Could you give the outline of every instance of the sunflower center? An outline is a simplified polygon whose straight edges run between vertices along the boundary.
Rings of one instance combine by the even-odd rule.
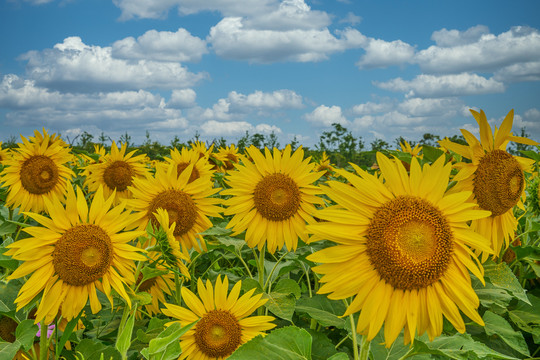
[[[107,166],[104,172],[103,179],[105,183],[111,190],[124,191],[132,184],[133,174],[132,168],[130,164],[122,160],[118,160]]]
[[[234,169],[234,163],[238,163],[238,159],[236,155],[232,154],[227,154],[226,156],[227,160],[224,161],[224,163],[226,170],[230,170]]]
[[[510,154],[502,150],[494,150],[485,154],[481,159],[475,174],[473,191],[476,197],[479,206],[483,209],[491,211],[493,216],[502,215],[517,204],[522,193],[524,185],[524,177],[522,169],[516,159]]]
[[[254,192],[254,200],[255,206],[260,214],[268,220],[275,221],[282,221],[287,219],[294,215],[298,210],[300,206],[300,191],[298,186],[294,180],[288,176],[280,173],[276,173],[265,176],[256,186]]]
[[[367,242],[367,251],[369,259],[381,277],[395,288],[406,290],[424,288],[437,281],[445,272],[450,260],[453,247],[452,232],[443,214],[435,206],[423,199],[410,196],[400,196],[384,204],[376,211],[368,229]]]
[[[232,353],[241,343],[241,327],[237,320],[232,314],[227,311],[221,310],[212,310],[203,316],[196,325],[194,336],[198,349],[210,358],[219,358],[226,357]]]
[[[139,273],[137,284],[140,284],[138,288],[139,291],[146,291],[148,290],[156,283],[157,277],[154,277],[146,280],[141,283],[142,280],[143,278],[143,274],[141,273]]]
[[[169,217],[169,226],[175,221],[176,225],[174,232],[174,236],[181,236],[191,230],[195,223],[197,218],[197,208],[192,198],[186,193],[182,191],[174,189],[169,189],[158,194],[151,203],[148,211],[148,215],[154,226],[158,227],[159,223],[153,214],[160,208],[167,210]]]
[[[109,270],[113,257],[113,247],[110,238],[102,228],[93,224],[81,224],[73,227],[67,230],[56,243],[55,248],[52,254],[55,271],[61,279],[69,285],[78,286],[83,286],[93,282],[101,278]]]
[[[58,168],[52,159],[43,155],[37,155],[29,157],[22,165],[20,172],[21,184],[29,193],[39,195],[46,193],[52,190],[58,182],[59,178],[58,172]]]
[[[199,178],[200,178],[200,174],[196,167],[193,167],[192,172],[188,180],[188,183],[190,183]],[[178,164],[177,165],[177,172],[178,176],[191,164],[188,162],[183,162]]]

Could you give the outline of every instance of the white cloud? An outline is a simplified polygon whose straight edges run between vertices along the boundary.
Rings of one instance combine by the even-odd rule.
[[[225,121],[244,118],[248,114],[265,115],[269,117],[278,115],[275,110],[298,109],[304,107],[302,97],[291,90],[282,89],[271,92],[254,91],[253,93],[246,95],[235,91],[231,91],[226,98],[221,98],[210,108],[205,109],[198,107],[190,110],[191,117],[203,120],[218,120]],[[270,109],[273,112],[269,113]]]
[[[313,10],[302,0],[283,0],[279,5],[277,9],[269,13],[262,13],[256,16],[251,17],[247,17],[243,23],[244,27],[249,29],[266,30],[278,30],[282,31],[287,30],[301,29],[305,30],[310,29],[319,29],[330,25],[331,21],[330,17],[326,12]]]
[[[50,88],[68,91],[89,92],[103,90],[129,90],[153,88],[175,88],[190,87],[208,75],[203,73],[195,74],[190,72],[178,63],[149,61],[145,60],[129,61],[113,58],[111,54],[111,47],[105,47],[85,45],[79,37],[68,37],[61,43],[55,45],[53,49],[47,49],[40,52],[31,51],[23,55],[21,59],[27,60],[27,75],[39,85],[45,85]]]
[[[273,125],[263,124],[259,124],[255,126],[245,121],[237,121],[223,122],[211,120],[204,123],[200,126],[203,135],[210,136],[222,136],[226,137],[230,136],[241,135],[247,131],[250,133],[254,133],[269,134],[273,132],[277,134],[282,132],[280,128]]]
[[[357,25],[362,22],[362,17],[354,14],[355,13],[349,12],[348,12],[346,16],[338,21],[340,22],[338,23],[348,23],[354,26]]]
[[[291,90],[283,89],[282,90],[278,90],[271,93],[259,91],[258,90],[250,94],[246,95],[233,91],[229,93],[228,98],[229,103],[232,105],[232,109],[255,108],[281,109],[288,108],[302,108],[303,104],[302,97]]]
[[[453,75],[443,75],[439,76],[422,74],[410,81],[403,80],[402,78],[398,78],[385,82],[373,82],[378,87],[387,90],[406,93],[407,97],[422,97],[431,98],[451,96],[457,96],[472,95],[504,92],[505,88],[503,83],[499,82],[492,78],[488,79],[475,74],[465,73]]]
[[[456,109],[458,109],[463,105],[461,100],[457,98],[430,98],[426,99],[418,98],[412,98],[405,100],[397,106],[397,110],[401,113],[411,116],[418,117],[424,117],[428,116],[441,118],[444,117],[446,118],[457,115]]]
[[[196,92],[192,89],[174,89],[171,94],[170,100],[166,103],[168,107],[179,108],[190,108],[196,106]]]
[[[353,115],[359,116],[390,111],[394,106],[394,104],[387,102],[378,103],[370,102],[360,104],[353,106],[352,111]]]
[[[540,110],[536,108],[532,108],[524,112],[523,116],[515,115],[514,120],[513,133],[519,136],[521,135],[521,128],[525,128],[526,133],[530,134],[533,139],[540,142]],[[499,120],[502,122],[503,118]]]
[[[468,29],[465,31],[461,31],[453,29],[452,30],[448,30],[444,28],[438,31],[433,32],[431,39],[434,40],[439,47],[452,47],[474,43],[481,39],[482,36],[489,34],[489,30],[487,26],[482,25],[478,25]]]
[[[361,69],[382,68],[394,65],[402,64],[411,61],[414,56],[414,47],[400,40],[397,40],[390,42],[378,39],[370,39],[366,46],[363,48],[367,51],[356,64]]]
[[[122,10],[121,20],[128,20],[134,18],[162,18],[166,16],[171,8],[178,8],[178,12],[185,15],[197,13],[203,11],[216,11],[226,16],[243,16],[257,14],[267,13],[277,6],[278,2],[275,0],[246,0],[242,1],[232,0],[163,0],[159,1],[153,0],[113,0],[114,4]]]
[[[453,38],[448,31],[434,35],[437,42],[442,42],[444,46],[432,46],[417,53],[415,59],[423,72],[432,73],[456,73],[476,71],[483,72],[494,71],[503,67],[525,62],[537,61],[540,57],[540,34],[537,29],[521,26],[516,26],[507,31],[496,36],[492,34],[486,34],[482,28],[472,28],[463,33],[457,33]],[[473,42],[467,42],[474,40],[475,36],[479,38]]]
[[[129,37],[123,39],[115,42],[112,46],[112,57],[123,59],[138,59],[173,62],[198,62],[204,54],[208,53],[205,41],[195,36],[192,36],[186,29],[180,28],[175,32],[150,30],[137,38]]]
[[[207,41],[212,44],[212,49],[220,56],[228,59],[247,60],[252,62],[267,63],[283,61],[294,61],[303,62],[320,61],[328,58],[330,54],[343,51],[350,48],[357,48],[363,45],[367,38],[355,29],[346,29],[337,33],[338,37],[333,36],[328,29],[310,29],[306,30],[298,29],[284,31],[249,29],[244,26],[244,20],[239,17],[226,17],[211,29]]]
[[[343,125],[348,125],[347,119],[343,116],[341,106],[334,106],[329,107],[324,105],[320,105],[311,112],[304,115],[304,119],[313,124],[319,126],[330,127],[333,123],[337,123]]]
[[[493,78],[496,80],[506,82],[538,81],[540,81],[540,61],[534,61],[530,62],[519,63],[507,66],[496,71]]]

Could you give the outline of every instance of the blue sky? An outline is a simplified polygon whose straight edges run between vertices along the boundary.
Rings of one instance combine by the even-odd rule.
[[[497,127],[510,109],[515,110],[514,133],[524,127],[534,140],[540,139],[540,1],[450,1],[414,0],[409,1],[295,0],[1,0],[0,5],[0,142],[12,136],[27,135],[42,127],[72,139],[84,130],[96,136],[103,132],[116,141],[126,130],[135,142],[142,143],[147,130],[153,139],[167,145],[175,134],[184,142],[198,132],[204,141],[222,137],[233,143],[246,133],[277,134],[282,145],[296,137],[304,145],[313,146],[332,123],[340,123],[367,144],[379,137],[392,144],[398,136],[417,142],[426,131],[443,137],[458,134],[461,127],[477,133],[475,122],[468,109],[483,109],[491,123]]]

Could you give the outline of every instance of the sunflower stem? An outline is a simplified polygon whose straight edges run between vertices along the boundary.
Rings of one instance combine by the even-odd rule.
[[[174,273],[175,283],[175,292],[176,304],[179,306],[181,306],[181,283],[177,272]]]
[[[365,336],[362,336],[362,341],[360,347],[359,360],[368,360],[369,358],[370,346],[370,342],[371,341],[367,340],[367,335],[363,335]]]
[[[270,285],[271,286],[270,280],[277,266],[285,256],[286,254],[287,256],[287,252],[285,252],[277,261],[270,272],[266,281],[263,288],[263,291],[266,291],[266,289],[270,289]],[[264,267],[264,264],[263,265]]]
[[[235,251],[235,255],[237,256],[244,266],[248,273],[251,279],[253,279],[253,276],[247,264],[239,253]]]
[[[259,257],[257,260],[257,255],[255,251],[254,250],[254,254],[258,264],[258,277],[260,286],[264,293],[264,270],[265,252],[266,248],[264,244],[262,248],[260,251]],[[264,315],[264,308],[260,306],[257,310],[257,314],[260,316]]]
[[[48,349],[49,343],[47,335],[48,327],[43,318],[40,324],[40,342],[39,359],[42,360],[47,360],[48,358]]]
[[[356,330],[356,326],[353,315],[354,314],[350,314],[349,317],[351,328],[351,336],[353,344],[353,350],[354,360],[366,360],[368,359],[367,355],[369,354],[369,341],[368,344],[368,349],[366,352],[366,357],[359,358],[359,354],[357,341]],[[343,299],[344,304],[345,304],[347,308],[349,305],[347,300]],[[363,336],[362,339],[362,345],[364,345],[364,340],[365,336]]]

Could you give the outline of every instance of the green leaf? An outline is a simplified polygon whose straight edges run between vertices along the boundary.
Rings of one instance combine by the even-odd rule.
[[[374,359],[381,360],[395,360],[400,359],[411,350],[408,345],[404,345],[403,334],[400,334],[396,340],[388,348],[385,346],[384,331],[381,330],[375,337],[371,342],[370,349]]]
[[[334,326],[341,329],[345,329],[346,319],[338,317],[343,315],[346,309],[344,304],[342,302],[330,300],[325,296],[321,295],[316,295],[311,298],[302,298],[297,302],[296,307],[297,312],[307,313],[311,317],[317,321],[321,326],[326,327]]]
[[[21,285],[17,285],[17,281],[11,281],[7,283],[0,282],[0,312],[6,312],[15,311],[16,307],[15,300],[18,294],[19,289]]]
[[[7,221],[0,223],[0,236],[3,236],[9,234],[14,234],[17,229],[17,225],[13,223]]]
[[[240,253],[241,250],[246,244],[244,240],[232,237],[226,236],[216,236],[216,238],[221,244],[227,246],[225,247],[233,246],[237,253]]]
[[[230,234],[232,231],[223,227],[218,226],[214,226],[200,233],[202,235],[217,236]]]
[[[485,274],[485,278],[488,278],[492,284],[498,287],[506,290],[514,296],[519,299],[528,304],[530,304],[524,289],[521,286],[515,275],[505,262],[497,264],[492,263],[490,264],[484,265]]]
[[[431,146],[425,145],[422,148],[422,152],[424,156],[424,160],[426,160],[429,162],[435,162],[438,158],[444,154],[444,153],[445,152],[440,149]]]
[[[32,347],[35,338],[38,331],[38,325],[34,324],[34,320],[28,319],[24,320],[18,324],[15,335],[17,340],[22,346],[26,351]]]
[[[529,158],[533,159],[538,162],[539,160],[540,162],[540,154],[534,151],[530,150],[519,150],[522,154]]]
[[[329,360],[349,360],[349,358],[346,353],[341,352],[339,353],[337,353],[332,356],[327,359]]]
[[[533,339],[536,344],[540,344],[540,298],[536,297],[530,294],[528,295],[532,305],[528,305],[524,303],[520,302],[514,310],[509,311],[509,317],[512,322],[516,325],[523,331],[533,334]]]
[[[132,314],[128,318],[118,337],[116,342],[115,347],[123,357],[126,355],[131,343],[132,334],[133,330],[135,317],[137,308],[137,303],[135,303],[132,309]]]
[[[281,279],[273,289],[272,292],[276,293],[289,294],[293,294],[297,300],[298,299],[299,299],[301,295],[301,291],[300,287],[296,281],[291,279]]]
[[[306,329],[312,337],[312,360],[326,360],[337,353],[334,343],[328,338],[324,332],[312,330],[313,329]]]
[[[15,359],[15,356],[19,350],[21,346],[21,342],[16,341],[12,343],[4,342],[0,342],[0,359]]]
[[[143,282],[150,279],[163,275],[167,274],[170,272],[168,270],[158,269],[151,267],[148,266],[141,269],[141,273],[143,276],[140,282],[142,283]]]
[[[507,321],[502,317],[487,310],[484,314],[483,319],[485,323],[485,331],[488,336],[493,337],[500,337],[508,346],[522,354],[528,356],[530,355],[526,342],[521,332],[515,331]]]
[[[278,317],[292,322],[292,317],[294,313],[296,302],[295,296],[292,294],[287,294],[271,292],[270,294],[264,294],[263,297],[269,300],[265,303],[265,307]]]
[[[56,345],[56,353],[61,353],[61,351],[64,347],[69,338],[78,322],[82,314],[82,312],[75,318],[74,318],[68,322],[63,331],[63,333],[60,339]]]
[[[102,355],[104,359],[121,360],[122,358],[121,354],[116,349],[111,346],[108,346],[95,339],[82,339],[75,349],[75,353],[79,352],[83,356],[84,360],[99,360]]]
[[[413,354],[429,354],[457,360],[482,359],[506,359],[511,360],[518,359],[513,357],[503,354],[491,349],[483,343],[473,340],[470,334],[464,333],[466,334],[458,334],[451,336],[442,335],[430,342],[425,343],[420,340],[415,340],[413,346]]]
[[[14,270],[19,266],[19,261],[11,258],[12,257],[2,254],[8,249],[4,248],[0,248],[0,268],[5,268],[9,269]]]
[[[293,326],[289,326],[272,331],[271,333],[264,337],[259,335],[241,346],[227,359],[232,360],[250,360],[254,359],[261,360],[311,360],[311,349],[312,339],[310,335],[306,330]]]
[[[175,322],[159,334],[156,338],[151,340],[148,347],[148,354],[150,355],[157,354],[164,351],[171,345],[179,342],[179,338],[187,332],[196,322],[186,325],[183,328],[179,322]],[[177,356],[181,353],[179,353],[175,356]]]

